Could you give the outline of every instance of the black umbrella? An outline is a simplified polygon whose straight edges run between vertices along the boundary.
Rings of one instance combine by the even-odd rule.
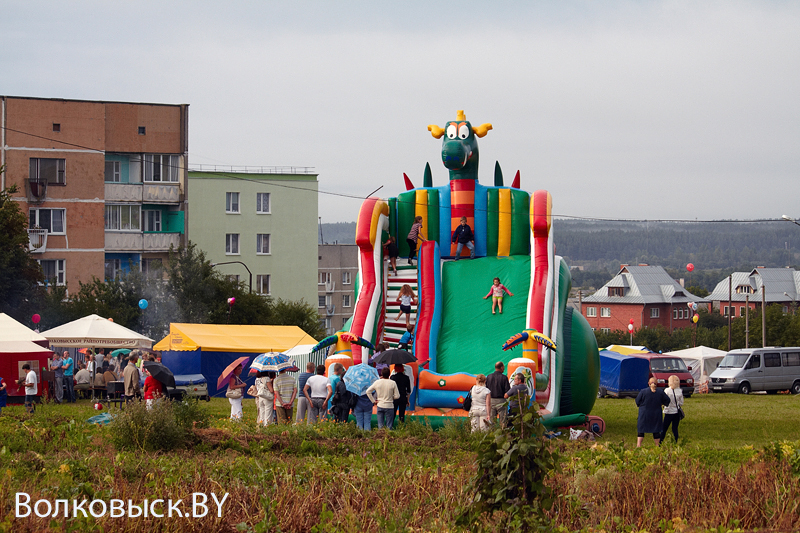
[[[144,361],[144,368],[149,372],[152,377],[166,386],[176,387],[174,375],[167,367],[160,363],[151,361]]]
[[[392,349],[383,352],[376,356],[372,361],[377,364],[385,364],[389,365],[398,364],[404,364],[416,362],[416,358],[407,351],[399,349]]]

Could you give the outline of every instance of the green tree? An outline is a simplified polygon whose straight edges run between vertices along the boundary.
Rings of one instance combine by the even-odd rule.
[[[28,248],[27,217],[19,207],[19,203],[13,200],[11,195],[17,191],[16,185],[0,190],[0,310],[20,320],[27,320],[26,316],[32,309],[32,303],[40,289],[38,284],[44,280],[40,266],[33,258]],[[4,168],[0,168],[0,173],[4,172]]]
[[[320,322],[317,308],[303,300],[297,301],[290,301],[279,299],[273,303],[271,324],[280,325],[295,325],[301,328],[309,335],[317,339],[321,339],[325,336],[325,332]]]

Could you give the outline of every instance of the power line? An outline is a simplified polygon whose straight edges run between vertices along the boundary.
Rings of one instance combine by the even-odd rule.
[[[769,219],[712,220],[682,219],[629,219],[594,217],[589,217],[565,214],[552,214],[552,218],[563,219],[602,222],[637,223],[686,223],[709,224],[732,224],[753,223],[782,222],[781,218]],[[277,183],[271,180],[267,185],[279,187],[338,197],[362,200],[367,197],[322,190],[318,188],[314,190],[309,188]],[[82,149],[94,151],[101,153],[122,153],[120,152],[111,152],[34,134],[11,128],[0,126],[7,131]],[[256,183],[265,184],[264,180],[248,178],[238,174],[210,171],[198,171],[220,177]],[[401,204],[427,207],[429,204],[415,202],[410,202],[397,198],[397,203]],[[512,214],[508,212],[474,208],[478,212]],[[165,164],[163,166],[180,169],[180,166]],[[381,189],[383,184],[367,196],[368,197]],[[132,159],[135,162],[144,162],[142,158]]]

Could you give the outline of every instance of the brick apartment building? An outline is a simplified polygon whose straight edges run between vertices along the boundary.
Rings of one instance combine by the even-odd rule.
[[[670,332],[691,325],[693,313],[688,307],[687,303],[705,304],[707,301],[690,293],[679,283],[670,277],[662,267],[641,264],[637,266],[622,265],[618,274],[595,293],[582,300],[581,311],[593,330],[601,330],[607,332],[618,330],[626,331],[631,319],[635,329],[661,325]]]
[[[90,282],[92,278],[112,278],[131,267],[149,271],[166,259],[170,245],[177,246],[185,242],[186,162],[188,143],[188,105],[111,102],[0,96],[0,165],[7,166],[0,185],[4,188],[16,185],[18,189],[13,197],[29,215],[30,250],[41,264],[48,283],[77,290],[78,282]]]

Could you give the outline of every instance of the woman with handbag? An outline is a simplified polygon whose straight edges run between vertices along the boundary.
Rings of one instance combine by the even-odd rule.
[[[274,394],[271,388],[271,379],[267,372],[259,372],[255,381],[256,393],[257,419],[257,423],[266,426],[273,423],[273,404]]]
[[[471,404],[468,410],[471,423],[472,432],[478,431],[482,431],[488,428],[491,422],[488,415],[491,411],[491,394],[489,389],[485,386],[486,382],[486,376],[479,373],[476,377],[476,384],[471,388],[469,393],[471,400]]]
[[[231,405],[231,420],[240,420],[243,415],[242,405],[243,395],[243,390],[246,385],[244,381],[239,377],[242,371],[242,366],[240,365],[234,369],[233,374],[230,379],[226,393],[226,397],[228,398]]]
[[[672,431],[677,445],[678,439],[678,429],[679,423],[684,417],[682,406],[684,402],[684,398],[680,384],[680,379],[675,375],[668,377],[668,387],[665,391],[670,401],[669,405],[664,408],[664,415],[662,435],[662,442],[666,435],[668,429],[672,423]]]

